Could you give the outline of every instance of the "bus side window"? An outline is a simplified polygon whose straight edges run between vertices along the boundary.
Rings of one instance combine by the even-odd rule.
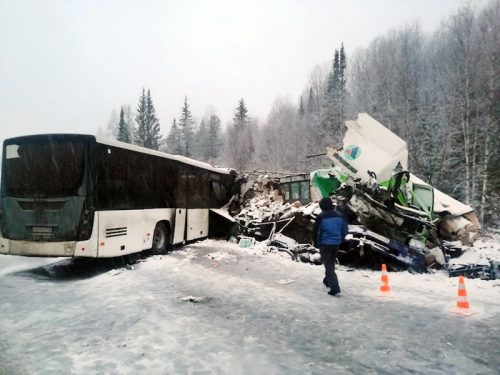
[[[131,202],[131,208],[141,209],[142,208],[161,208],[174,207],[174,194],[176,186],[176,177],[170,161],[166,159],[160,159],[138,153],[134,153],[129,159],[128,166],[128,180],[129,182],[128,191]]]
[[[163,159],[157,162],[159,163],[158,170],[158,193],[159,201],[158,203],[159,207],[175,207],[175,181],[177,180],[176,171],[175,167],[169,159]]]
[[[156,172],[154,168],[153,162],[153,158],[148,155],[142,155],[140,168],[136,172],[138,176],[140,176],[139,180],[140,184],[137,188],[142,189],[142,197],[144,205],[144,208],[154,208],[157,206],[155,204],[157,199],[156,192]]]
[[[200,204],[200,208],[208,208],[212,206],[211,203],[211,196],[210,181],[209,174],[204,172],[202,172],[198,174],[199,176],[199,180],[198,187],[200,199],[201,199]]]
[[[154,158],[154,157],[148,155],[147,160],[148,167],[147,182],[146,181],[148,196],[146,197],[148,201],[150,206],[156,208],[164,207],[168,207],[168,202],[166,202],[166,196],[165,191],[169,186],[165,186],[165,182],[167,171],[165,166],[168,161],[165,159]]]
[[[212,206],[223,206],[226,202],[227,204],[228,199],[226,199],[226,191],[225,187],[220,181],[216,181],[212,180],[211,183],[211,190],[212,195],[211,199],[212,203]]]
[[[141,156],[140,154],[133,153],[129,156],[127,165],[128,175],[128,193],[130,201],[130,205],[132,209],[142,207],[143,203],[141,188],[140,174],[136,171],[141,168],[141,164],[140,160]]]
[[[186,199],[188,194],[188,181],[187,172],[185,168],[178,167],[177,182],[175,192],[175,208],[187,208],[187,203]]]
[[[189,190],[188,197],[188,208],[206,208],[210,207],[210,187],[208,184],[208,174],[193,169],[188,171],[188,186]]]
[[[129,204],[128,189],[127,153],[120,149],[114,148],[108,148],[106,171],[107,192],[108,208],[117,209],[123,209],[128,208]]]
[[[216,201],[220,200],[221,196],[221,185],[219,181],[217,181],[211,180],[211,195],[213,200]]]
[[[127,174],[127,170],[121,150],[105,146],[99,148],[99,161],[96,167],[97,177],[97,193],[98,207],[104,209],[124,208],[127,198],[126,194]]]
[[[92,161],[92,165],[95,177],[94,181],[94,186],[96,197],[96,208],[100,209],[104,208],[105,186],[104,187],[105,171],[105,156],[103,152],[104,147],[100,144],[96,145],[94,150],[95,156]]]

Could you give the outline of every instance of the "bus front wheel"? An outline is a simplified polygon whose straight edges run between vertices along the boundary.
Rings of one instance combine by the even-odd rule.
[[[152,250],[153,254],[162,254],[166,253],[169,249],[171,240],[170,239],[170,231],[166,224],[162,222],[156,224],[153,235]]]

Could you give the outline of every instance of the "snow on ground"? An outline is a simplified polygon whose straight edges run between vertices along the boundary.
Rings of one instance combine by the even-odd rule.
[[[495,261],[500,262],[500,236],[495,236],[487,238],[489,237],[482,238],[474,242],[473,246],[466,249],[466,251],[460,257],[450,260],[450,264],[463,265],[469,264],[488,265],[490,264],[490,261]]]
[[[262,243],[253,248],[241,248],[232,243],[207,240],[183,248],[168,255],[150,257],[134,266],[133,270],[104,270],[100,273],[71,275],[72,261],[0,256],[0,374],[138,374],[262,374],[373,374],[378,373],[446,374],[465,373],[497,374],[500,370],[500,281],[465,280],[470,302],[476,314],[467,319],[448,312],[457,301],[457,278],[448,278],[444,271],[432,274],[388,273],[395,299],[383,300],[376,297],[380,283],[380,272],[339,267],[338,274],[342,290],[342,297],[330,297],[322,284],[323,267],[291,261],[286,253],[270,253]]]

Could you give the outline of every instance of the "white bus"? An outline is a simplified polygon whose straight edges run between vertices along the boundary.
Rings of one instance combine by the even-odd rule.
[[[18,137],[5,140],[3,146],[1,193],[0,253],[27,256],[60,257],[116,257],[150,249],[159,253],[166,251],[172,245],[209,236],[209,209],[223,207],[237,191],[234,171],[215,167],[195,160],[89,135],[61,134],[48,134]]]

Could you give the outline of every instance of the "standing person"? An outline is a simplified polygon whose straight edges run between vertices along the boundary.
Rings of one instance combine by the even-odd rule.
[[[322,198],[319,203],[322,213],[315,219],[315,247],[320,248],[321,260],[325,267],[325,277],[322,282],[331,290],[327,293],[334,296],[340,293],[340,289],[337,276],[335,272],[335,264],[339,246],[343,242],[347,232],[347,224],[343,216],[335,210],[331,198]]]

